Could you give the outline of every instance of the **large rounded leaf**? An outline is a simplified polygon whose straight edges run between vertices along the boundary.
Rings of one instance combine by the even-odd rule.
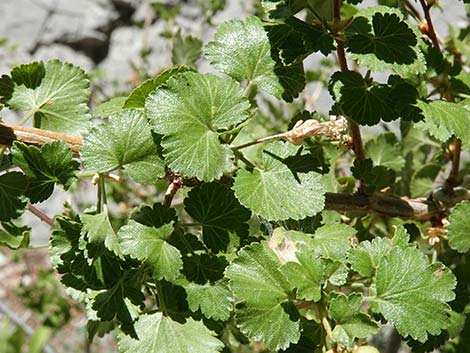
[[[278,142],[269,145],[263,157],[264,169],[256,168],[252,171],[240,170],[236,176],[233,188],[237,197],[242,204],[257,214],[268,220],[302,219],[308,216],[314,215],[324,208],[324,189],[321,183],[321,176],[315,172],[303,173],[296,173],[288,168],[287,159],[297,153],[297,147]]]
[[[224,132],[247,119],[249,104],[240,87],[235,81],[218,77],[211,74],[202,74],[190,72],[185,72],[168,81],[167,86],[158,89],[147,98],[146,105],[147,113],[151,124],[156,132],[163,135],[162,144],[164,157],[170,168],[181,173],[186,176],[194,176],[205,181],[210,181],[220,177],[225,172],[230,170],[233,154],[228,145],[222,143],[219,137],[221,132]]]

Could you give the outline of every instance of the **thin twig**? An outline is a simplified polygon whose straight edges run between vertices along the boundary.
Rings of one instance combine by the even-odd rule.
[[[441,50],[439,42],[435,31],[430,13],[430,8],[433,7],[429,5],[426,0],[419,0],[424,13],[425,18],[428,26],[428,35],[432,42],[434,47],[439,51]]]
[[[51,143],[57,141],[62,141],[66,143],[77,158],[79,154],[79,150],[83,143],[83,140],[81,136],[75,136],[58,133],[51,131],[23,126],[0,123],[0,145],[11,145],[16,140],[30,144],[38,145],[42,145],[46,143]]]
[[[416,8],[414,6],[409,0],[405,0],[404,3],[407,10],[414,16],[417,21],[422,22],[423,22],[423,20],[420,14]]]
[[[54,220],[48,216],[43,212],[31,204],[29,202],[28,206],[28,210],[42,221],[50,225],[51,227],[54,223]]]

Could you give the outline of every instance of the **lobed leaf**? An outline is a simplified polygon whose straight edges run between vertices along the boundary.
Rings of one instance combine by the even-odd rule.
[[[25,175],[19,172],[9,172],[4,174],[0,175],[0,221],[7,221],[19,217],[23,211],[26,205],[26,202],[20,198],[26,189],[27,183]]]
[[[324,203],[324,192],[320,175],[314,172],[304,173],[295,173],[289,169],[285,162],[285,159],[296,154],[298,147],[278,142],[267,145],[263,157],[263,169],[256,167],[253,171],[243,170],[238,171],[234,182],[233,189],[241,204],[247,207],[257,214],[268,220],[302,219],[308,216],[314,215],[323,209]]]
[[[31,203],[41,202],[47,199],[52,193],[56,183],[61,185],[66,191],[76,179],[79,166],[79,162],[73,159],[73,153],[64,142],[56,142],[45,144],[40,148],[33,146],[28,146],[22,142],[15,141],[12,148],[13,163],[22,169],[25,174],[28,184],[25,194],[30,200]]]
[[[80,151],[85,167],[94,171],[101,173],[108,172],[123,167],[130,169],[130,174],[136,177],[137,181],[146,182],[154,182],[160,177],[164,176],[165,172],[164,164],[159,155],[158,147],[155,143],[148,123],[143,112],[129,109],[130,110],[123,110],[118,114],[111,116],[108,122],[92,129],[89,135],[85,137],[84,144]]]
[[[233,298],[230,290],[225,282],[219,281],[213,284],[209,283],[203,284],[203,285],[191,282],[182,286],[186,289],[188,305],[191,311],[195,312],[200,309],[202,314],[206,317],[216,320],[228,320],[233,309]]]
[[[215,353],[221,351],[224,346],[223,343],[216,338],[214,333],[207,328],[202,322],[193,320],[192,318],[187,319],[184,324],[174,321],[169,317],[159,312],[152,314],[141,315],[135,325],[135,329],[137,333],[138,340],[120,333],[118,336],[119,351],[122,353],[165,353],[169,352],[180,353]]]
[[[2,103],[14,110],[26,111],[35,118],[35,127],[67,134],[78,135],[87,131],[90,126],[91,117],[88,113],[89,80],[83,70],[76,66],[56,60],[52,60],[45,63],[39,62],[17,66],[11,72],[11,77],[4,75],[0,80],[0,95]]]
[[[165,159],[171,169],[189,177],[194,176],[204,181],[211,181],[220,177],[225,172],[231,169],[233,154],[229,146],[220,142],[220,135],[224,130],[228,130],[247,119],[249,104],[240,87],[235,81],[220,78],[210,74],[204,74],[185,72],[168,81],[167,85],[158,89],[147,98],[146,107],[149,120],[156,133],[164,135],[161,142]]]
[[[241,239],[248,237],[248,224],[246,223],[250,218],[251,212],[240,204],[234,195],[233,191],[221,184],[217,183],[204,184],[191,190],[184,202],[185,208],[189,215],[197,221],[202,226],[203,234],[203,240],[206,246],[214,252],[222,251],[226,251],[230,238],[229,232],[235,234]]]
[[[470,248],[470,235],[469,231],[470,227],[470,221],[468,216],[470,211],[470,201],[465,201],[458,204],[451,212],[449,218],[448,235],[448,239],[450,247],[455,250],[462,253],[466,253]]]
[[[157,280],[164,279],[171,281],[176,279],[183,264],[181,258],[181,254],[178,249],[168,243],[167,241],[173,231],[173,223],[168,223],[158,228],[143,225],[131,219],[128,224],[120,228],[118,232],[118,236],[122,253],[130,256],[139,260],[144,261],[152,265],[154,270],[154,275]]]
[[[422,252],[415,248],[402,249],[396,246],[390,253],[384,256],[378,265],[375,282],[377,293],[377,308],[384,318],[394,325],[399,333],[404,337],[409,336],[423,343],[428,339],[428,334],[437,335],[447,326],[449,308],[446,303],[454,299],[456,295],[451,291],[455,288],[456,282],[454,275],[449,270],[438,264],[430,265]]]

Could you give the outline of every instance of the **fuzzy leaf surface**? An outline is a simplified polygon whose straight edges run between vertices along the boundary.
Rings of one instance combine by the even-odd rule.
[[[10,172],[0,175],[0,221],[9,221],[20,216],[26,204],[27,203],[19,198],[24,192],[26,188],[26,180],[25,175],[19,172]]]
[[[216,338],[214,333],[204,326],[202,322],[190,318],[183,324],[175,321],[159,312],[158,313],[141,315],[135,325],[138,340],[120,333],[118,339],[119,351],[122,353],[165,353],[169,352],[178,353],[217,353],[224,347],[223,343]]]
[[[240,203],[259,215],[268,220],[302,219],[308,216],[314,215],[324,208],[324,191],[320,175],[314,172],[304,173],[295,173],[288,168],[285,159],[296,154],[298,147],[277,142],[268,145],[263,156],[263,168],[256,168],[252,171],[240,170],[235,178],[233,189]]]
[[[79,162],[73,159],[72,151],[62,142],[54,142],[49,144],[45,144],[40,148],[33,146],[29,146],[16,140],[12,148],[13,162],[23,170],[28,181],[28,186],[25,195],[30,198],[31,203],[39,202],[48,198],[53,193],[55,183],[61,185],[66,191],[76,179],[76,174],[79,168]]]
[[[244,97],[240,86],[234,80],[217,77],[211,74],[204,74],[185,72],[168,81],[166,86],[160,88],[148,97],[146,104],[148,117],[155,132],[164,135],[161,143],[165,160],[171,169],[179,172],[185,176],[194,176],[203,181],[211,181],[218,178],[231,169],[233,153],[227,144],[222,144],[218,134],[242,122],[248,118],[247,110],[249,106],[248,100]]]
[[[269,347],[273,349],[285,349],[292,343],[296,343],[300,338],[300,322],[298,312],[296,316],[289,311],[291,304],[288,299],[288,295],[291,290],[291,284],[279,269],[281,264],[273,251],[269,249],[265,243],[256,243],[242,249],[235,260],[229,266],[226,270],[226,276],[230,281],[230,286],[236,298],[242,302],[236,309],[236,315],[242,332],[253,339],[262,341]],[[295,308],[291,309],[296,313]]]
[[[250,218],[251,212],[239,203],[232,190],[221,184],[217,183],[209,183],[193,189],[188,193],[188,197],[184,200],[185,209],[189,215],[202,225],[203,231],[203,240],[207,247],[215,252],[227,250],[227,246],[229,242],[229,232],[235,233],[238,237],[243,238],[248,236],[248,224],[246,223]]]
[[[144,261],[152,265],[154,269],[154,275],[158,280],[163,279],[171,281],[176,279],[183,264],[181,259],[181,255],[178,249],[168,243],[167,240],[173,231],[173,223],[168,223],[158,228],[146,226],[131,219],[128,224],[120,228],[118,232],[118,236],[120,243],[122,253],[130,256],[139,260]]]
[[[0,97],[3,96],[0,101],[14,110],[32,112],[38,128],[74,135],[78,135],[87,131],[90,125],[91,117],[88,113],[89,80],[82,69],[69,63],[65,63],[58,60],[52,60],[45,63],[39,62],[17,66],[11,72],[11,77],[4,75],[0,80]]]
[[[470,130],[468,127],[470,123],[470,110],[463,105],[439,100],[434,101],[428,102],[418,101],[417,106],[422,110],[425,120],[419,123],[418,126],[428,131],[434,137],[443,142],[447,141],[453,134],[464,141],[468,141],[470,138]]]
[[[108,122],[93,129],[89,135],[84,139],[84,145],[80,151],[86,168],[102,173],[111,171],[124,166],[131,168],[131,173],[135,172],[132,168],[143,168],[144,170],[139,169],[138,173],[153,175],[155,180],[159,177],[163,176],[165,172],[163,161],[158,156],[158,147],[154,142],[149,125],[143,112],[135,110],[123,110],[118,114],[111,116]],[[151,165],[144,165],[148,163]]]
[[[463,253],[467,252],[470,248],[470,231],[469,233],[470,225],[469,215],[470,209],[470,201],[465,201],[458,204],[452,211],[449,218],[448,235],[449,244],[451,248],[459,252]]]
[[[271,57],[271,46],[266,32],[260,19],[256,17],[248,17],[244,21],[238,20],[233,20],[226,22],[219,26],[215,36],[215,40],[207,44],[205,48],[205,55],[217,69],[227,74],[238,81],[245,79],[256,85],[261,89],[279,98],[283,92],[283,89],[275,72],[274,73],[275,62]]]
[[[194,66],[196,61],[200,57],[202,48],[202,43],[199,39],[192,36],[182,36],[179,32],[175,37],[173,41],[172,54],[172,60],[173,64],[178,65],[183,65]]]
[[[422,252],[415,248],[400,249],[398,246],[383,257],[377,269],[376,277],[377,303],[378,310],[397,330],[404,337],[409,336],[423,343],[428,339],[428,335],[437,335],[447,326],[449,307],[446,303],[455,298],[454,290],[456,283],[455,277],[448,269],[444,269],[442,265],[438,264],[429,265],[428,260]]]
[[[188,304],[191,311],[196,312],[199,308],[205,317],[217,320],[228,320],[233,309],[233,300],[231,292],[226,283],[219,281],[213,284],[208,282],[203,285],[191,282],[186,285],[183,285],[186,291]]]
[[[128,109],[145,109],[145,102],[149,94],[154,91],[159,87],[165,84],[172,77],[180,73],[187,71],[194,71],[191,67],[183,65],[177,65],[159,73],[156,77],[148,79],[135,88],[129,95],[124,103],[123,108]]]

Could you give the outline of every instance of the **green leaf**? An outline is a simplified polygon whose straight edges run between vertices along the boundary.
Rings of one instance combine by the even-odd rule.
[[[391,169],[398,173],[405,165],[405,160],[402,155],[400,146],[394,133],[389,132],[381,134],[374,139],[367,142],[365,146],[366,153],[368,158],[372,160],[374,165],[381,165]]]
[[[152,207],[145,205],[141,206],[132,216],[133,220],[146,226],[152,227],[159,228],[166,224],[172,223],[177,221],[177,217],[175,209],[166,207],[160,203],[155,203]]]
[[[240,81],[247,79],[250,83],[255,84],[261,89],[279,98],[283,92],[283,87],[280,85],[279,80],[274,71],[275,62],[271,57],[271,46],[266,32],[260,19],[256,17],[248,17],[244,21],[238,20],[233,20],[226,22],[219,26],[215,35],[215,40],[207,44],[205,48],[205,55],[217,69]]]
[[[201,253],[203,254],[192,254],[183,258],[184,265],[182,271],[187,279],[198,284],[206,284],[208,281],[212,283],[217,281],[223,278],[223,274],[227,264],[225,257]]]
[[[333,16],[333,4],[329,2],[321,0],[263,0],[262,5],[265,12],[268,13],[271,18],[286,18],[296,14],[303,9],[308,9],[313,11],[322,19],[326,21],[332,20]]]
[[[360,160],[356,159],[354,162],[354,165],[351,169],[352,173],[354,177],[363,181],[363,188],[366,193],[371,194],[393,184],[395,180],[396,175],[394,171],[389,168],[382,166],[373,166],[372,160],[368,158],[364,160]]]
[[[159,87],[164,85],[170,78],[180,73],[187,71],[193,71],[194,69],[190,67],[182,65],[178,65],[165,70],[164,70],[155,77],[147,80],[142,83],[134,89],[126,100],[123,106],[124,109],[145,109],[145,102],[149,94],[154,91]]]
[[[131,174],[136,173],[140,176],[146,169],[154,181],[165,174],[164,163],[158,158],[158,147],[154,142],[149,125],[145,117],[144,113],[136,110],[123,110],[119,114],[111,116],[108,122],[93,129],[86,137],[80,152],[86,168],[102,173],[111,171],[120,167],[126,166],[131,168]],[[150,161],[150,165],[144,165]]]
[[[131,219],[128,224],[120,228],[118,232],[118,236],[120,243],[122,253],[130,256],[139,260],[144,261],[152,265],[154,269],[154,275],[157,280],[164,279],[171,281],[176,279],[183,264],[181,259],[181,255],[178,249],[168,243],[167,240],[173,231],[173,223],[166,224],[158,228],[143,225]]]
[[[401,249],[397,247],[383,257],[377,269],[375,285],[377,292],[375,301],[379,312],[392,324],[403,337],[409,336],[421,342],[426,342],[428,334],[435,335],[439,334],[448,325],[448,314],[449,308],[446,303],[454,299],[455,295],[452,291],[457,283],[451,271],[438,264],[429,265],[428,260],[422,252],[415,248]]]
[[[11,222],[2,222],[1,224],[4,229],[0,229],[0,246],[7,246],[12,249],[17,249],[21,247],[26,247],[29,245],[29,241],[31,234],[31,229],[26,226],[18,226]]]
[[[297,298],[304,300],[318,302],[321,298],[321,287],[323,280],[323,264],[316,255],[311,252],[309,248],[302,247],[300,251],[297,251],[295,255],[297,262],[286,262],[280,269],[281,271],[297,290]]]
[[[329,304],[329,311],[331,318],[337,323],[333,331],[333,336],[338,343],[342,343],[349,347],[353,343],[355,338],[365,338],[370,335],[376,333],[379,329],[378,324],[372,320],[367,314],[360,312],[360,308],[362,303],[362,295],[357,293],[353,293],[348,296],[342,294],[332,298]],[[347,339],[343,338],[343,333],[347,334]]]
[[[90,125],[91,117],[88,113],[89,80],[83,70],[76,66],[56,60],[52,60],[44,64],[40,62],[17,66],[11,72],[11,77],[3,75],[0,81],[0,92],[1,102],[14,110],[26,111],[35,118],[35,127],[43,129],[56,131],[62,133],[77,135],[87,131]]]
[[[434,137],[443,142],[447,141],[453,134],[464,141],[468,141],[470,138],[470,130],[468,127],[470,123],[470,111],[465,106],[440,100],[437,100],[429,102],[418,101],[416,105],[418,107],[422,110],[425,120],[419,123],[417,127],[428,131]]]
[[[216,320],[228,320],[233,309],[233,300],[231,292],[226,284],[221,281],[219,281],[214,284],[207,283],[203,285],[191,282],[182,286],[185,288],[187,295],[187,300],[191,311],[195,312],[199,309],[206,318],[210,318]]]
[[[320,175],[314,172],[294,174],[285,163],[285,159],[296,154],[299,147],[279,142],[268,144],[263,157],[263,168],[256,168],[252,171],[244,170],[239,170],[235,178],[233,189],[241,204],[247,207],[257,214],[268,220],[285,220],[290,218],[297,220],[314,215],[323,209],[324,203],[324,192]]]
[[[173,39],[172,56],[172,63],[176,65],[183,65],[194,66],[196,61],[200,56],[202,47],[202,43],[199,39],[192,36],[182,36],[179,31]]]
[[[366,277],[374,277],[376,270],[384,256],[388,255],[392,249],[398,246],[403,249],[405,249],[408,243],[409,237],[403,226],[398,226],[393,239],[376,237],[371,241],[362,241],[356,248],[349,250],[348,258],[351,264],[351,268]]]
[[[188,197],[184,200],[185,209],[192,218],[202,225],[203,233],[203,240],[207,247],[215,252],[222,251],[226,251],[230,240],[229,232],[233,233],[242,239],[248,236],[248,224],[246,223],[250,218],[251,212],[240,204],[234,195],[233,191],[221,184],[217,183],[209,183],[193,189],[188,193]]]
[[[309,246],[310,250],[319,254],[322,258],[326,258],[340,262],[345,262],[346,255],[351,247],[351,239],[356,233],[355,229],[345,224],[339,223],[329,223],[317,229],[314,235],[314,237]]]
[[[450,247],[455,250],[462,253],[466,253],[470,248],[470,231],[469,233],[470,225],[469,213],[470,211],[470,201],[465,201],[458,204],[451,212],[449,218],[448,235],[448,239]]]
[[[24,193],[26,186],[26,179],[23,173],[17,172],[9,172],[4,174],[0,175],[0,221],[7,221],[19,217],[22,213],[27,203],[19,197]]]
[[[382,72],[386,70],[392,70],[406,77],[420,73],[424,73],[426,69],[425,64],[424,56],[417,45],[420,34],[418,30],[411,28],[407,22],[403,20],[403,16],[400,12],[389,7],[371,7],[358,12],[352,22],[345,30],[346,40],[345,45],[351,59],[357,61],[361,67],[365,67],[374,72]]]
[[[247,119],[249,104],[240,87],[234,80],[217,77],[211,74],[203,74],[187,72],[179,75],[167,82],[167,86],[160,88],[148,97],[146,104],[147,113],[152,126],[157,133],[164,135],[161,142],[165,159],[171,169],[179,172],[185,176],[194,176],[204,181],[211,181],[218,178],[231,169],[233,154],[228,145],[221,143],[220,134],[224,130],[228,130]]]
[[[45,144],[40,148],[33,146],[28,146],[22,142],[15,141],[12,148],[13,162],[23,170],[28,182],[28,186],[25,195],[30,198],[31,203],[39,202],[48,198],[53,193],[55,183],[61,185],[66,191],[76,179],[76,175],[79,168],[79,162],[73,159],[73,153],[64,142],[56,142]]]
[[[94,244],[100,245],[102,244],[109,250],[121,258],[122,256],[119,245],[119,241],[110,223],[107,206],[105,204],[103,212],[95,215],[81,214],[80,219],[83,225],[82,232],[87,235],[87,245]]]
[[[107,118],[111,116],[112,115],[119,113],[123,108],[123,106],[127,98],[126,97],[118,96],[119,97],[114,97],[104,102],[97,105],[93,112],[93,116],[97,118]]]
[[[291,290],[291,286],[286,277],[279,271],[280,263],[275,254],[263,243],[256,243],[242,249],[236,258],[226,270],[226,277],[230,279],[230,286],[236,298],[243,303],[236,308],[236,315],[242,333],[253,339],[261,341],[274,350],[287,348],[290,343],[296,343],[300,338],[300,319],[288,311],[289,307],[288,296]]]
[[[203,323],[189,318],[185,323],[181,324],[158,312],[158,313],[144,315],[140,316],[135,325],[135,329],[139,338],[138,340],[122,334],[118,334],[119,350],[122,353],[165,353],[169,352],[180,353],[215,353],[221,351],[224,346],[216,337],[214,333],[205,327]]]

